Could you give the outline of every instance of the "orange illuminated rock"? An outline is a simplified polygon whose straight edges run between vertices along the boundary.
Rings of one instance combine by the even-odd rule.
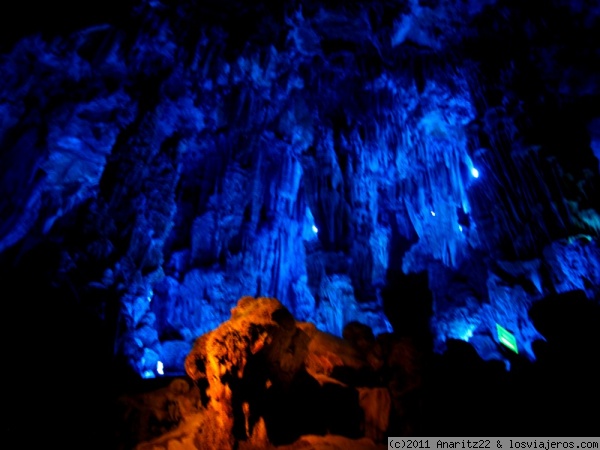
[[[375,441],[382,442],[388,425],[391,400],[386,387],[361,384],[365,374],[374,372],[365,356],[348,341],[320,331],[313,324],[296,322],[290,312],[276,299],[243,297],[231,311],[231,318],[212,331],[199,337],[185,361],[186,372],[199,389],[203,412],[183,421],[180,427],[138,448],[148,449],[171,448],[185,442],[197,449],[211,448],[223,450],[236,449],[314,448],[375,449]]]
[[[364,430],[365,436],[372,439],[377,442],[382,441],[389,425],[389,419],[391,408],[391,399],[390,394],[387,388],[377,387],[375,388],[358,388],[359,394],[359,402],[361,407],[364,412]]]
[[[254,424],[251,419],[250,402],[243,397],[247,387],[243,383],[246,367],[249,360],[283,345],[295,331],[295,320],[277,299],[243,297],[232,310],[230,320],[222,324],[216,329],[198,338],[192,350],[186,359],[185,366],[187,374],[202,387],[206,387],[205,395],[208,401],[210,437],[211,444],[218,448],[225,450],[233,447],[236,439],[247,439],[251,437]],[[266,386],[267,377],[263,375],[263,385]]]

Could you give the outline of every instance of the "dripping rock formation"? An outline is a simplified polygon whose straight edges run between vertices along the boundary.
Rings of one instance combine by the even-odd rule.
[[[268,448],[291,445],[305,435],[321,436],[334,435],[347,438],[347,448],[376,448],[376,444],[383,444],[384,434],[387,430],[392,405],[388,389],[378,375],[383,368],[383,364],[377,372],[369,365],[366,353],[361,353],[347,341],[319,331],[312,324],[296,322],[287,309],[276,299],[244,297],[232,311],[231,318],[216,329],[198,338],[186,361],[186,371],[198,391],[199,414],[182,417],[181,424],[167,434],[141,445],[140,449],[170,448],[170,442],[174,440],[190,442],[188,448],[217,448],[222,449],[245,448]]]
[[[61,436],[80,449],[82,440],[108,449],[114,442],[114,399],[125,393],[141,395],[159,387],[170,403],[181,400],[166,387],[170,380],[195,381],[206,408],[216,408],[213,398],[222,398],[233,413],[212,429],[231,430],[222,445],[266,436],[286,446],[305,429],[269,425],[268,389],[261,380],[276,378],[272,388],[298,395],[288,384],[299,377],[299,391],[332,373],[315,372],[310,346],[320,342],[347,356],[348,342],[382,379],[373,384],[335,378],[358,399],[365,436],[375,441],[390,431],[404,435],[431,430],[485,429],[505,423],[498,412],[511,413],[502,398],[524,405],[516,415],[526,422],[526,411],[550,424],[584,432],[598,415],[566,414],[597,394],[592,364],[599,352],[594,336],[577,328],[594,329],[600,296],[600,50],[600,5],[586,0],[519,1],[515,0],[256,1],[144,0],[78,2],[57,0],[42,6],[24,0],[0,10],[0,278],[4,321],[1,338],[9,383],[7,432],[20,435],[31,419],[30,405],[62,405],[65,416],[48,414],[43,423],[47,438]],[[257,336],[230,316],[240,297],[277,299],[281,313],[256,324]],[[230,368],[213,359],[222,348],[211,340],[234,322],[246,340],[228,343],[240,352]],[[155,429],[164,431],[177,421],[161,410]],[[397,394],[410,383],[429,386],[418,396]],[[247,383],[256,383],[266,398],[246,399]],[[395,364],[367,351],[376,343]],[[371,405],[388,405],[388,425]],[[253,379],[243,377],[258,362],[246,353],[262,358]],[[207,362],[189,373],[191,355]],[[149,427],[135,441],[156,437]],[[442,399],[461,413],[443,412]],[[190,399],[183,410],[191,415],[197,405]],[[227,377],[211,385],[211,375]]]

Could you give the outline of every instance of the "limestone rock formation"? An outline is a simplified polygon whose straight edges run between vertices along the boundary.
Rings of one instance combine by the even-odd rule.
[[[366,449],[377,448],[385,443],[393,407],[392,396],[380,370],[373,369],[367,362],[367,358],[348,341],[320,331],[311,323],[297,322],[287,309],[275,298],[243,297],[231,311],[231,318],[212,331],[199,337],[185,360],[186,372],[193,382],[201,407],[192,411],[173,429],[138,446],[139,450],[174,448],[185,443],[192,449],[217,448],[222,450],[237,448],[260,449],[331,448]],[[396,365],[403,363],[396,357]]]
[[[1,327],[12,386],[8,410],[27,409],[19,394],[38,382],[38,371],[28,371],[31,349],[25,336],[44,336],[44,345],[36,348],[36,362],[53,388],[32,394],[31,402],[69,404],[68,410],[79,411],[86,401],[78,393],[96,384],[95,396],[106,409],[107,373],[119,380],[134,377],[158,381],[185,374],[184,362],[196,338],[222,326],[239,297],[276,297],[295,318],[315,325],[256,324],[277,333],[272,345],[261,348],[263,338],[251,337],[250,357],[243,352],[231,360],[226,387],[206,386],[212,396],[231,398],[235,436],[254,436],[257,402],[236,397],[238,378],[254,386],[274,377],[264,408],[265,434],[278,428],[267,424],[290,421],[284,414],[268,416],[296,385],[305,390],[307,403],[314,392],[348,403],[346,423],[356,424],[362,389],[388,388],[391,398],[391,427],[402,421],[401,434],[410,432],[416,398],[423,349],[441,355],[457,339],[473,345],[484,361],[501,360],[507,368],[514,356],[535,361],[540,335],[527,311],[548,296],[578,292],[597,305],[600,301],[600,5],[594,0],[292,0],[102,0],[4,1],[0,10],[0,137],[0,282],[4,317],[19,328]],[[80,435],[102,436],[104,425],[87,426],[84,414],[72,419]],[[250,383],[244,376],[260,358],[271,364]],[[513,336],[517,353],[506,354],[497,327]],[[377,435],[385,422],[371,417],[369,434]],[[322,417],[299,428],[322,431]],[[349,338],[353,350],[321,331]],[[379,396],[377,389],[362,398],[366,405]],[[369,326],[373,336],[353,325],[353,321]],[[415,364],[394,364],[397,354]],[[105,414],[90,406],[98,423]],[[88,374],[84,381],[63,374]],[[344,432],[344,423],[326,425]],[[228,336],[233,349],[243,344]],[[294,342],[294,352],[279,352]],[[273,441],[292,439],[285,433]]]
[[[150,392],[124,395],[119,398],[117,404],[118,408],[117,413],[120,420],[116,431],[119,448],[125,449],[132,448],[141,442],[148,441],[178,429],[177,433],[181,434],[202,415],[202,407],[198,390],[193,385],[190,380],[179,377],[170,382],[168,386],[151,390]]]

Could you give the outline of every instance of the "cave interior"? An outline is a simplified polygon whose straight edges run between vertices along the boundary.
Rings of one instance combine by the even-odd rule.
[[[236,321],[232,309],[245,297],[276,299],[297,323],[310,323],[323,333],[352,341],[368,361],[376,348],[400,349],[364,378],[349,369],[326,373],[340,382],[390,392],[391,412],[381,432],[386,436],[543,434],[590,435],[598,432],[600,395],[597,366],[600,353],[600,4],[582,0],[418,0],[344,1],[139,0],[104,2],[2,5],[0,45],[0,278],[2,284],[4,365],[8,378],[4,434],[44,428],[44,438],[108,448],[120,439],[138,445],[180,425],[181,416],[162,427],[138,424],[133,438],[113,410],[115,397],[164,388],[171,380],[189,380],[184,361],[197,351],[197,338]],[[320,396],[343,406],[347,393],[322,382],[317,396],[316,378],[300,368],[281,392],[259,399],[271,444],[288,445],[304,434],[365,435],[348,405],[337,426],[307,419],[325,406]],[[276,321],[277,339],[292,330],[332,348],[341,345],[299,325],[294,329],[286,317]],[[285,401],[302,403],[294,428],[276,416]],[[249,436],[236,418],[226,447]],[[242,382],[232,374],[225,385]]]

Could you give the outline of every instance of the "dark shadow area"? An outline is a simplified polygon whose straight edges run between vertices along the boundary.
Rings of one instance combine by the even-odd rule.
[[[405,274],[400,270],[393,270],[389,269],[387,275],[387,284],[382,290],[382,294],[384,311],[396,333],[400,336],[411,337],[421,344],[423,348],[431,348],[432,337],[429,328],[429,321],[432,314],[432,295],[429,287],[428,276],[427,272],[416,274]]]
[[[3,345],[3,377],[5,385],[4,407],[9,413],[2,422],[2,429],[9,438],[21,439],[25,436],[48,443],[55,441],[63,448],[80,448],[83,441],[91,448],[107,449],[113,446],[113,385],[111,336],[103,323],[80,305],[77,293],[66,284],[58,282],[57,270],[60,257],[60,245],[52,243],[42,243],[28,250],[23,249],[14,266],[0,262],[3,311],[2,341]]]
[[[425,416],[421,436],[441,435],[452,436],[476,435],[481,436],[503,435],[524,436],[591,436],[597,434],[597,425],[600,415],[597,407],[600,397],[597,362],[600,351],[600,341],[597,331],[600,327],[600,307],[588,299],[581,290],[548,297],[532,306],[530,316],[535,326],[547,340],[534,342],[536,361],[532,362],[501,347],[501,351],[510,362],[510,372],[499,360],[483,361],[470,343],[449,339],[446,352],[433,358],[426,377]]]
[[[132,0],[118,1],[114,0],[102,1],[81,2],[74,0],[60,0],[51,2],[4,2],[0,8],[0,53],[7,51],[19,40],[27,36],[40,33],[44,38],[50,38],[58,36],[67,36],[71,33],[93,26],[107,24],[124,24],[134,3]]]
[[[297,372],[289,386],[274,384],[267,389],[264,399],[264,417],[269,439],[274,445],[283,445],[292,443],[302,435],[309,434],[324,435],[327,430],[327,416],[324,409],[326,405],[319,383],[304,370]]]

